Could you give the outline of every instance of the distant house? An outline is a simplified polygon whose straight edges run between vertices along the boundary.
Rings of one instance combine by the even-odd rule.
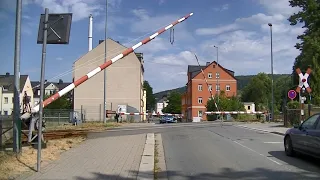
[[[143,54],[134,52],[119,60],[106,68],[106,102],[104,102],[104,73],[101,72],[92,77],[74,89],[74,109],[77,111],[83,110],[85,113],[85,117],[87,121],[101,121],[106,114],[105,112],[108,111],[117,111],[118,106],[126,106],[126,112],[143,112],[145,108],[143,83],[144,79],[144,71]],[[73,67],[74,67],[73,76],[74,81],[80,78],[104,63],[105,41],[100,40],[98,45],[94,48],[75,61]],[[107,40],[107,59],[111,59],[128,48],[109,38]],[[145,116],[140,116],[122,116],[122,119],[131,118],[136,121],[145,120]],[[115,115],[107,115],[107,118],[113,117]],[[105,103],[106,105],[106,111],[103,108]]]
[[[14,99],[14,75],[10,75],[10,73],[6,73],[5,75],[0,75],[0,115],[11,115],[13,111]],[[21,113],[23,110],[23,98],[25,94],[27,95],[28,99],[30,102],[30,107],[32,106],[33,102],[33,95],[31,83],[28,75],[20,75],[20,99]]]
[[[44,94],[47,96],[53,95],[54,94],[67,86],[72,83],[66,83],[61,80],[58,81],[60,82],[49,82],[46,80],[45,79],[44,88]],[[34,102],[33,106],[37,105],[39,103],[40,99],[40,82],[38,81],[32,81],[31,83],[33,88],[33,92]],[[73,91],[70,91],[69,93],[64,96],[67,96],[70,101],[73,101]]]
[[[166,96],[163,97],[156,102],[156,106],[155,109],[157,114],[162,114],[163,112],[162,113],[163,108],[164,108],[168,105],[168,101]]]
[[[187,76],[188,78],[187,87],[187,91],[183,94],[182,99],[182,113],[189,121],[195,118],[200,118],[203,120],[207,119],[205,114],[207,101],[211,98],[211,92],[214,97],[222,89],[227,97],[237,96],[237,80],[234,76],[234,72],[225,68],[213,61],[214,62],[207,62],[206,66],[190,65],[188,67],[188,72]],[[201,69],[203,70],[208,83],[208,86],[206,83],[202,73],[201,74]]]
[[[255,103],[253,102],[243,102],[245,110],[249,113],[255,112]]]

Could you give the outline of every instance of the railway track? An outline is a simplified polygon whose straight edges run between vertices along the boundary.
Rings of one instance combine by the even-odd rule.
[[[90,132],[92,132],[92,130],[88,129],[84,129],[86,130],[54,130],[43,132],[44,138],[46,140],[48,140],[59,139],[72,137],[85,136]],[[22,138],[22,142],[27,142],[28,140],[28,138],[24,135],[22,135],[21,138]]]

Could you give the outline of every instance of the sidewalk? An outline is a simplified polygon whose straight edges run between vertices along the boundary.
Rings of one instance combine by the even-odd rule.
[[[282,135],[286,134],[285,133],[289,128],[284,127],[283,124],[284,123],[271,123],[265,122],[267,123],[246,123],[242,124],[242,123],[237,125],[237,126],[249,129],[261,131],[277,134]]]
[[[94,139],[89,139],[77,147],[66,152],[61,155],[60,159],[51,163],[45,167],[42,168],[40,173],[35,173],[26,178],[17,178],[20,180],[24,179],[27,180],[45,179],[47,180],[51,179],[68,180],[75,179],[79,180],[104,179],[112,180],[113,179],[136,179],[138,172],[146,140],[146,134],[138,134],[140,135],[119,136],[98,138]]]

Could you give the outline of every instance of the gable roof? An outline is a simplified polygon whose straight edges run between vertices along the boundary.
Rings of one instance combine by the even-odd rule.
[[[4,92],[6,93],[13,93],[14,91],[14,79],[15,79],[14,75],[0,75],[0,86],[3,87],[4,87],[9,90],[7,91]],[[21,93],[23,89],[25,84],[28,77],[28,75],[20,75],[20,93]]]
[[[205,66],[192,65],[188,65],[188,73],[191,73],[191,79],[192,79],[200,73],[201,73],[201,69],[205,70],[203,69],[205,69],[212,64],[214,64],[214,63],[218,65],[218,66],[232,77],[235,79],[236,79],[234,75],[234,71],[227,69],[223,67],[215,61],[213,61],[213,62]]]
[[[52,84],[54,85],[60,90],[66,87],[70,84],[72,83],[58,82],[45,82],[44,87],[45,89],[48,85]],[[34,97],[39,97],[38,93],[37,92],[39,89],[40,91],[40,82],[38,81],[31,81],[31,85],[33,89],[34,95]]]

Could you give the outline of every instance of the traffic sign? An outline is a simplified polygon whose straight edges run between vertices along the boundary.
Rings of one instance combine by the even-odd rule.
[[[297,94],[295,90],[289,90],[288,92],[288,96],[291,100],[295,99]]]
[[[299,76],[299,84],[297,88],[296,87],[296,92],[300,93],[301,88],[304,86],[306,89],[309,94],[312,91],[307,81],[310,74],[312,72],[311,68],[308,68],[306,73],[303,75],[299,67],[298,69],[297,67],[296,71]]]

